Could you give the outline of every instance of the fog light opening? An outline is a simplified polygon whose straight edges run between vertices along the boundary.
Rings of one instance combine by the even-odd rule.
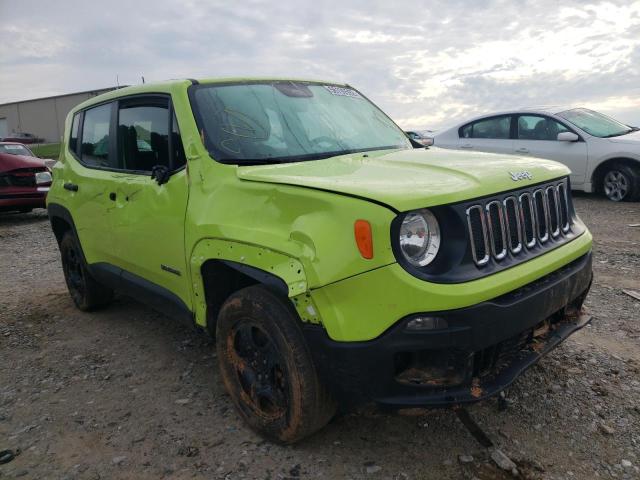
[[[446,319],[439,317],[424,316],[422,317],[416,317],[407,322],[406,326],[406,330],[413,331],[428,331],[444,329],[448,328],[448,323]]]

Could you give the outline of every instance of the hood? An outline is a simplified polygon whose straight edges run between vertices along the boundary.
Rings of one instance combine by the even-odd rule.
[[[634,144],[640,146],[640,131],[636,131],[617,137],[613,137],[606,139],[610,142],[615,143],[630,144]]]
[[[0,173],[2,173],[18,169],[27,168],[36,168],[45,167],[44,160],[34,157],[8,154],[4,153],[0,153]]]
[[[460,151],[431,148],[422,149],[383,151],[345,155],[322,160],[270,165],[237,167],[237,176],[244,180],[301,186],[357,196],[383,203],[401,212],[436,205],[452,203],[514,189],[568,175],[570,171],[561,164],[546,160],[485,153]],[[532,179],[514,181],[509,172],[530,172]]]

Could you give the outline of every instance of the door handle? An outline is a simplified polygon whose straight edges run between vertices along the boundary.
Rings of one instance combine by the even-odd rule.
[[[516,153],[529,153],[529,150],[525,148],[520,148],[515,150]]]
[[[115,201],[117,197],[115,192],[110,192],[109,194],[109,198],[111,201]]]
[[[464,144],[460,146],[462,147],[460,148],[469,149],[473,148],[473,144]]]
[[[78,190],[78,185],[70,182],[66,182],[68,183],[64,183],[63,188],[69,191],[77,192]]]

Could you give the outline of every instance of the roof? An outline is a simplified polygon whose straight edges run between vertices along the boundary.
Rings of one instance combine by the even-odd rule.
[[[468,117],[463,120],[458,120],[454,123],[450,123],[445,127],[439,130],[440,133],[447,131],[450,129],[455,128],[485,118],[506,115],[511,115],[519,113],[531,114],[554,115],[567,110],[573,109],[581,107],[566,105],[552,105],[546,106],[536,106],[513,108],[513,109],[489,112]]]
[[[169,93],[181,88],[185,88],[194,84],[215,84],[265,82],[290,81],[295,82],[307,82],[324,84],[342,86],[348,86],[347,84],[336,82],[326,81],[315,79],[287,78],[278,77],[225,77],[221,78],[187,79],[175,79],[124,87],[116,90],[112,90],[92,98],[86,100],[72,109],[72,113],[95,104],[116,99],[126,95],[157,93]]]
[[[517,109],[518,112],[539,113],[555,114],[578,107],[567,105],[541,105],[539,106],[522,107]]]

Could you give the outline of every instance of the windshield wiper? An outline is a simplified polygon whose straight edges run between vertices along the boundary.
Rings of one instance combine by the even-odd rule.
[[[302,162],[306,161],[319,160],[340,156],[358,153],[364,153],[379,150],[391,150],[399,148],[399,146],[390,145],[388,146],[382,146],[358,149],[347,149],[339,151],[322,152],[285,157],[278,157],[251,159],[233,159],[219,160],[223,163],[230,164],[236,164],[240,166],[261,165]]]

